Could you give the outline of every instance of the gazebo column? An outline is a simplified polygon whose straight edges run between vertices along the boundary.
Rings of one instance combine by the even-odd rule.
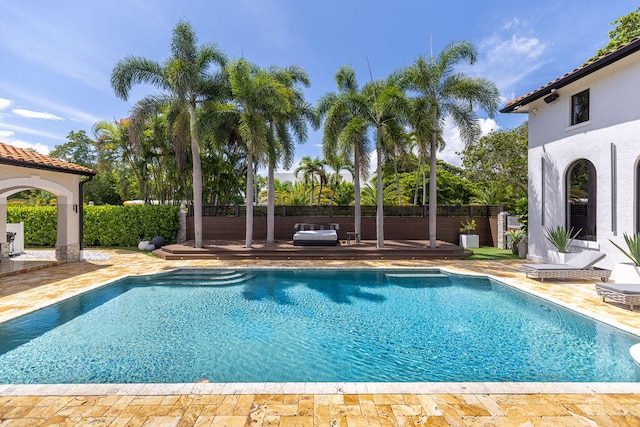
[[[62,261],[66,261],[71,262],[80,260],[79,230],[77,225],[79,220],[79,206],[64,196],[58,196],[57,201],[57,230],[56,259]]]
[[[7,197],[0,197],[0,258],[9,258],[9,245],[7,239],[7,226],[6,228],[7,220],[7,209],[6,211],[7,203]]]

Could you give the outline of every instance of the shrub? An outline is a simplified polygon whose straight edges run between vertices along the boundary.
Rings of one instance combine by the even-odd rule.
[[[56,230],[57,222],[57,206],[41,206],[37,207],[31,206],[7,206],[7,223],[15,223],[24,222],[24,233],[25,231],[24,242],[25,246],[45,246],[54,247],[57,240],[57,234]]]
[[[85,246],[136,246],[141,238],[145,237],[164,236],[169,242],[175,240],[179,226],[178,215],[179,208],[175,206],[153,206],[149,205],[133,206],[118,206],[105,205],[101,206],[84,206],[84,237],[83,242]],[[7,207],[7,222],[25,222],[25,246],[55,246],[57,239],[56,231],[57,223],[57,207]]]

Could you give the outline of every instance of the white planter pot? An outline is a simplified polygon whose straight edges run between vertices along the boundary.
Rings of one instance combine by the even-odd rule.
[[[621,283],[640,284],[640,267],[634,265],[634,264],[630,262],[628,263],[616,263],[614,267],[614,278],[616,283]]]
[[[479,248],[479,235],[467,234],[461,234],[460,237],[460,245],[464,248]]]
[[[572,253],[568,252],[562,253],[555,250],[547,250],[547,263],[556,264],[564,264],[571,259],[577,255],[577,253]]]

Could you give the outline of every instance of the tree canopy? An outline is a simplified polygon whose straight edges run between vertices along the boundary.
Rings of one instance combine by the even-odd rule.
[[[493,193],[503,194],[506,199],[501,202],[505,204],[514,201],[508,196],[519,197],[526,194],[528,183],[528,168],[527,164],[528,146],[528,122],[524,123],[514,129],[496,131],[480,138],[477,143],[467,146],[461,153],[463,157],[463,166],[466,170],[469,179],[480,184],[484,187],[493,186]]]
[[[593,60],[606,53],[615,49],[624,44],[629,42],[636,37],[640,36],[640,7],[632,12],[611,22],[610,25],[616,26],[613,30],[609,31],[608,35],[610,39],[609,43],[604,47],[598,50],[594,56],[587,61],[588,62]]]

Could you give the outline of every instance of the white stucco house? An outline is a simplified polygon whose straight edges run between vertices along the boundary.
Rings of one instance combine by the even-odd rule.
[[[529,258],[536,261],[546,261],[547,250],[553,247],[544,237],[545,230],[561,225],[581,230],[570,251],[597,250],[606,253],[606,258],[597,266],[613,270],[615,263],[629,260],[611,243],[610,239],[625,248],[623,233],[633,234],[640,231],[640,37],[612,51],[525,95],[508,102],[501,112],[528,114],[529,128],[528,168],[529,172]]]

